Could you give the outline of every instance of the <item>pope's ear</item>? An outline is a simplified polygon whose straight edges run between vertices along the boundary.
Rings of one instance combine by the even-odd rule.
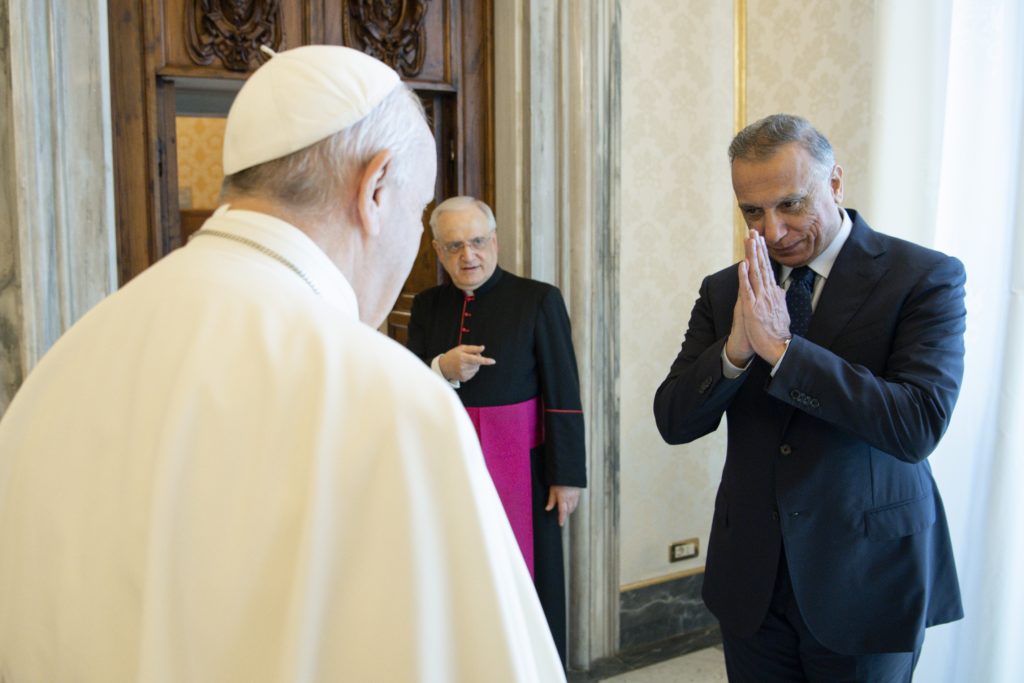
[[[357,198],[357,203],[361,229],[369,235],[377,236],[381,229],[380,218],[381,208],[384,198],[385,182],[392,171],[392,155],[390,150],[385,149],[377,153],[366,165],[360,175]]]

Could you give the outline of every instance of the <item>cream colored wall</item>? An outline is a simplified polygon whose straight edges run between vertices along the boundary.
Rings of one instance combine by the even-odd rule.
[[[701,0],[622,0],[622,94],[621,365],[620,584],[625,585],[702,568],[715,492],[724,458],[724,429],[689,445],[671,447],[662,441],[652,420],[652,397],[677,353],[702,277],[731,263],[733,203],[726,150],[734,132],[733,39],[733,3]],[[748,0],[748,121],[781,110],[806,116],[830,137],[846,173],[848,206],[868,192],[862,176],[867,163],[873,0],[834,3],[829,0]],[[691,537],[699,537],[701,554],[696,560],[668,563],[668,544]]]
[[[627,584],[703,565],[714,491],[721,471],[725,436],[720,433],[685,446],[671,447],[663,443],[652,418],[653,395],[676,355],[702,276],[730,264],[732,199],[725,151],[733,132],[732,3],[697,0],[622,0],[622,154],[620,334],[621,340],[620,583]],[[692,537],[700,538],[701,555],[696,560],[668,564],[668,543]]]
[[[844,2],[829,0],[748,0],[748,55],[747,88],[748,121],[779,112],[798,114],[808,119],[828,137],[836,153],[837,162],[843,167],[846,184],[845,205],[858,209],[866,200],[869,189],[866,177],[870,136],[870,110],[875,0],[851,0]]]

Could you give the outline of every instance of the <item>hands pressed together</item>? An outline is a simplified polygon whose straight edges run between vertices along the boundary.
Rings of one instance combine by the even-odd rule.
[[[458,345],[440,356],[438,363],[444,377],[449,381],[466,382],[474,377],[482,365],[494,365],[496,361],[492,358],[483,356],[484,346],[466,345]]]
[[[739,289],[734,311],[732,327],[726,345],[726,354],[730,362],[738,367],[744,367],[756,353],[771,365],[775,365],[786,349],[786,341],[791,338],[790,321],[784,290],[776,283],[764,238],[754,230],[750,230],[745,241],[745,259],[738,266]]]

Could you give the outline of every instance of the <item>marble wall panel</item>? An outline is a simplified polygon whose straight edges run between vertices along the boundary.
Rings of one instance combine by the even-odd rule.
[[[112,163],[107,56],[107,9],[105,0],[82,0],[73,3],[0,0],[0,169],[0,318],[0,415],[4,412],[27,372],[66,329],[115,287],[116,276],[113,219]]]
[[[701,591],[703,583],[703,572],[659,583],[623,591],[620,600],[620,641],[622,649],[629,650],[665,641],[683,634],[702,632],[719,624],[705,606],[701,598]]]

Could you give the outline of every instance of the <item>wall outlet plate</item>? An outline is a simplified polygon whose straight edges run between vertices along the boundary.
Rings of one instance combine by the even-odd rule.
[[[699,554],[699,538],[692,538],[671,543],[669,547],[669,562],[676,562],[697,557]]]

